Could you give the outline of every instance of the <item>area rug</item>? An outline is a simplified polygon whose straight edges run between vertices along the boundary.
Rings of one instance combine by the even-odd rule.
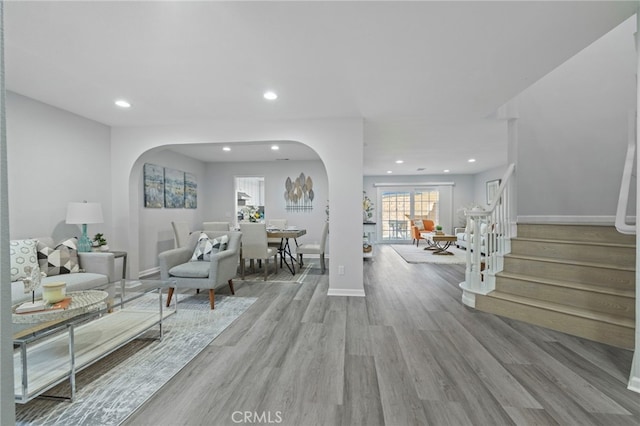
[[[281,269],[279,262],[277,272],[274,276],[273,269],[273,263],[269,262],[269,274],[267,277],[267,281],[274,282],[279,282],[302,283],[309,273],[313,273],[314,268],[320,271],[319,265],[315,265],[312,260],[309,264],[306,259],[302,268],[300,268],[296,263],[295,268],[295,274],[294,276],[284,264]],[[256,267],[256,272],[252,272],[247,262],[247,266],[245,270],[245,277],[244,281],[264,281],[264,269]],[[239,277],[234,280],[242,281]],[[264,263],[263,261],[262,267],[264,267]]]
[[[257,298],[216,295],[215,309],[210,311],[207,291],[196,295],[180,296],[177,313],[163,321],[164,336],[163,340],[135,340],[79,373],[76,377],[76,397],[73,403],[35,399],[26,404],[16,404],[16,425],[118,425],[147,400],[255,302]],[[69,384],[65,382],[52,389],[48,394],[69,396]],[[139,303],[158,304],[157,295]],[[157,328],[152,331],[157,335]]]
[[[410,244],[394,244],[390,246],[408,263],[427,263],[450,264],[466,264],[466,251],[452,246],[447,250],[454,254],[452,255],[434,255],[432,251],[428,250],[424,250],[425,244],[418,247]]]

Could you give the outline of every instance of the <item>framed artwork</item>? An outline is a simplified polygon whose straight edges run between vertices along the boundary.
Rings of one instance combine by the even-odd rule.
[[[185,172],[165,167],[164,172],[165,187],[164,188],[164,204],[165,208],[185,208]]]
[[[302,173],[293,179],[287,177],[285,184],[284,198],[285,200],[285,207],[287,211],[310,211],[314,208],[312,204],[315,197],[315,194],[313,190],[313,181],[311,177]]]
[[[184,176],[184,207],[190,209],[197,209],[197,183],[195,175],[194,175],[185,171]]]
[[[496,196],[501,182],[501,179],[497,179],[486,182],[486,199],[487,205],[493,204],[492,203]]]
[[[164,171],[163,167],[154,164],[146,163],[145,162],[143,171],[144,177],[144,206],[147,208],[162,208],[164,204]]]

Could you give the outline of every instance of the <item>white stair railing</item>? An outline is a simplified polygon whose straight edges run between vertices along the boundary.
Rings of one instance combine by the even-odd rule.
[[[629,115],[628,126],[628,143],[627,152],[624,165],[615,221],[615,225],[618,232],[625,234],[636,234],[636,225],[628,223],[626,221],[630,189],[632,179],[636,177],[633,174],[634,166],[636,159],[636,115],[635,110]]]
[[[512,233],[512,228],[515,224],[510,199],[513,184],[514,164],[510,164],[503,176],[496,195],[487,209],[475,208],[464,212],[467,219],[466,232],[466,239],[469,243],[467,247],[465,281],[459,284],[463,292],[462,300],[465,305],[475,308],[475,298],[476,294],[486,295],[495,289],[495,274],[502,271],[504,263],[503,257],[511,251],[510,245]],[[481,245],[484,239],[484,247]]]

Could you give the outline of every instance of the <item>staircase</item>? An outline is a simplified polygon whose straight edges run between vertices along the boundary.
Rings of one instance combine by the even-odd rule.
[[[511,253],[504,256],[503,270],[495,275],[495,290],[488,294],[476,296],[476,309],[519,320],[618,347],[633,349],[635,340],[635,236],[619,234],[612,226],[518,224],[517,238],[511,239]]]

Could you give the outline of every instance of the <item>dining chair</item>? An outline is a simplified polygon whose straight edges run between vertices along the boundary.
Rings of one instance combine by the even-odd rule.
[[[254,260],[265,261],[264,270],[264,280],[267,281],[269,261],[270,256],[274,258],[274,273],[277,273],[277,257],[278,249],[268,247],[266,227],[265,223],[240,223],[240,229],[242,233],[242,249],[240,255],[240,264],[242,280],[245,276],[245,260],[250,258],[252,265]]]
[[[203,231],[207,232],[208,231],[229,231],[230,229],[230,222],[203,222]]]
[[[190,234],[188,222],[175,222],[173,221],[171,222],[174,234],[174,240],[175,248],[180,248],[185,246],[188,242]]]
[[[267,228],[275,228],[279,230],[285,230],[287,226],[287,219],[269,219],[267,224]],[[282,250],[282,238],[268,238],[268,246],[277,248],[278,250]]]
[[[320,243],[300,244],[296,249],[296,254],[298,255],[300,268],[303,266],[303,254],[316,254],[320,256],[320,260],[322,273],[326,272],[325,271],[325,254],[326,242],[329,230],[329,223],[325,221],[323,228]]]

